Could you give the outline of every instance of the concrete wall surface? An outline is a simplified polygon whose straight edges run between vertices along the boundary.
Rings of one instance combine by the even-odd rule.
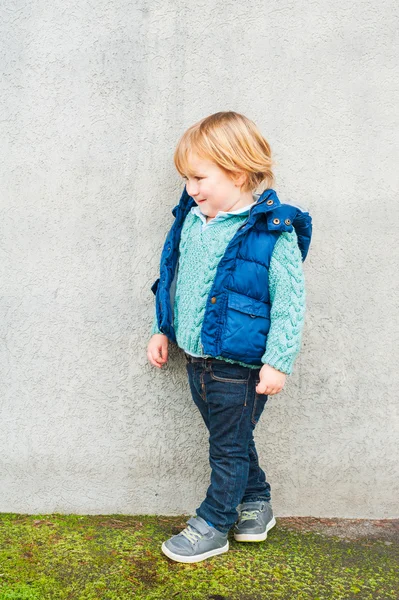
[[[255,432],[260,461],[272,486],[272,502],[276,515],[382,518],[399,517],[398,244],[398,5],[394,0],[345,2],[231,1],[216,4],[211,0],[161,2],[106,0],[76,2],[5,0],[0,7],[0,183],[1,205],[0,272],[0,512],[108,514],[119,513],[194,514],[209,485],[208,434],[189,393],[182,350],[172,345],[169,363],[162,372],[150,365],[145,354],[153,317],[154,296],[149,288],[158,275],[160,253],[183,184],[171,161],[175,145],[185,129],[204,116],[220,110],[236,110],[253,119],[270,142],[276,162],[276,189],[281,201],[297,203],[311,211],[314,225],[313,241],[304,267],[307,287],[307,313],[301,353],[282,393],[270,398]]]

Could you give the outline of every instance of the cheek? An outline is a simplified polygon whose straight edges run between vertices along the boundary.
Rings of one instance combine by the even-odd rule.
[[[210,195],[212,188],[212,186],[207,182],[203,181],[202,183],[201,181],[201,186],[200,188],[201,194],[203,197],[207,197]]]

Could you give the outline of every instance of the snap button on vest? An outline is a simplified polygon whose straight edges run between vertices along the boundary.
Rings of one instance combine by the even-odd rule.
[[[273,219],[273,222],[276,226],[277,225],[281,222],[280,221],[278,218],[274,218],[276,219]]]
[[[267,200],[266,204],[270,206],[271,205],[275,202],[274,201],[270,199],[268,200]]]
[[[212,297],[211,299],[211,303],[214,304],[216,303],[216,297]]]

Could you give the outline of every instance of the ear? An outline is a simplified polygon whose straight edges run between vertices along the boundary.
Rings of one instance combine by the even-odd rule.
[[[232,176],[231,176],[234,183],[237,187],[241,187],[246,183],[247,179],[247,174],[244,172],[235,172],[237,173],[233,173]]]

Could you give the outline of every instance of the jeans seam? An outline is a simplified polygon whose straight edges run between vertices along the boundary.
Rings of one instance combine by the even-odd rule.
[[[257,404],[258,396],[256,392],[255,391],[255,395],[253,407],[251,418],[251,423],[256,426],[255,415]]]
[[[246,386],[246,391],[244,403],[244,406],[247,406],[248,393],[249,385],[248,380]]]
[[[234,462],[234,478],[232,481],[230,478],[230,490],[225,489],[224,497],[223,497],[225,506],[227,504],[226,500],[228,495],[231,497],[233,495],[237,480],[237,474],[238,462],[236,459]],[[237,429],[235,439],[233,443],[233,445],[235,445],[237,440],[238,428]],[[240,420],[240,422],[242,418],[242,414]],[[248,388],[250,386],[247,386],[247,390]]]
[[[201,387],[201,396],[205,403],[206,402],[207,404],[206,391],[206,386],[204,380],[204,371],[201,371],[200,375]]]
[[[256,391],[256,387],[260,380],[259,379],[255,379],[254,386],[254,399],[253,408],[251,416],[251,423],[256,427],[255,414],[257,406],[258,399],[258,395]]]
[[[259,482],[259,478],[260,474],[259,469],[260,471],[260,467],[257,454],[255,453],[251,447],[250,446],[249,451],[251,454],[252,452],[252,456],[255,457],[255,461],[254,461],[258,469],[257,475],[257,479],[255,483],[256,484],[260,483]]]

